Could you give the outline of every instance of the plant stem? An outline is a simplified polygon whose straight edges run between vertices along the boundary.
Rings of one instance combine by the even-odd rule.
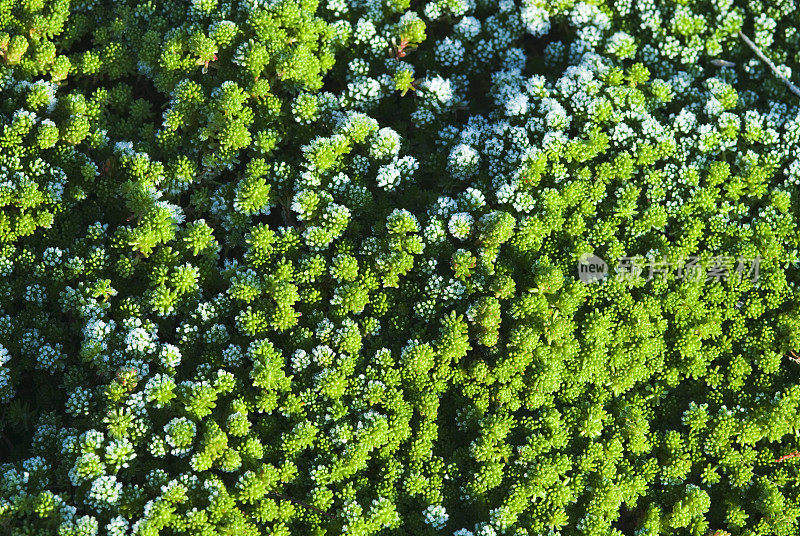
[[[751,41],[741,30],[737,33],[743,41],[748,45],[763,62],[767,64],[775,75],[786,84],[789,89],[800,98],[800,89],[796,86],[782,74],[779,71],[773,62],[768,58],[762,52],[753,41]]]

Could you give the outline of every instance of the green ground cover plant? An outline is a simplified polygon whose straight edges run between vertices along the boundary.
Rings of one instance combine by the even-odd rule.
[[[800,66],[800,8],[791,0],[589,0],[0,0],[0,534],[14,536],[535,536],[791,536],[800,533],[800,288],[800,100],[791,87]],[[580,270],[589,257],[606,261],[607,277],[587,283]]]

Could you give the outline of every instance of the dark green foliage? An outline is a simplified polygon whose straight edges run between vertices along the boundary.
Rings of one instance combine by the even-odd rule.
[[[742,29],[791,79],[800,66],[798,12],[790,2],[615,2],[447,0],[424,1],[207,0],[150,2],[0,0],[0,533],[15,536],[295,535],[616,536],[692,535],[791,536],[800,528],[798,473],[800,315],[798,309],[800,134],[797,99],[737,36]],[[592,256],[604,260],[609,277],[587,284],[578,267]]]

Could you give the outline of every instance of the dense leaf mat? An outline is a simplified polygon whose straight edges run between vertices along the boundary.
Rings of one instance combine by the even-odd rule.
[[[800,422],[798,276],[800,193],[800,100],[757,54],[760,49],[789,81],[800,66],[800,8],[792,1],[351,0],[0,0],[0,534],[13,536],[566,535],[797,535],[800,531]],[[606,261],[609,277],[589,284],[580,279],[579,263],[591,255]],[[617,270],[620,258],[644,267],[640,276]]]

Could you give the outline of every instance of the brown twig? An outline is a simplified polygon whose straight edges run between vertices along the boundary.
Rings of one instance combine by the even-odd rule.
[[[774,461],[774,462],[779,463],[787,459],[798,457],[800,457],[800,452],[796,451],[793,452],[785,455],[775,460]]]
[[[770,59],[766,57],[753,41],[751,41],[741,30],[737,33],[743,41],[750,47],[761,60],[769,66],[775,76],[784,82],[787,86],[796,96],[800,97],[800,89],[796,86],[781,73]]]

